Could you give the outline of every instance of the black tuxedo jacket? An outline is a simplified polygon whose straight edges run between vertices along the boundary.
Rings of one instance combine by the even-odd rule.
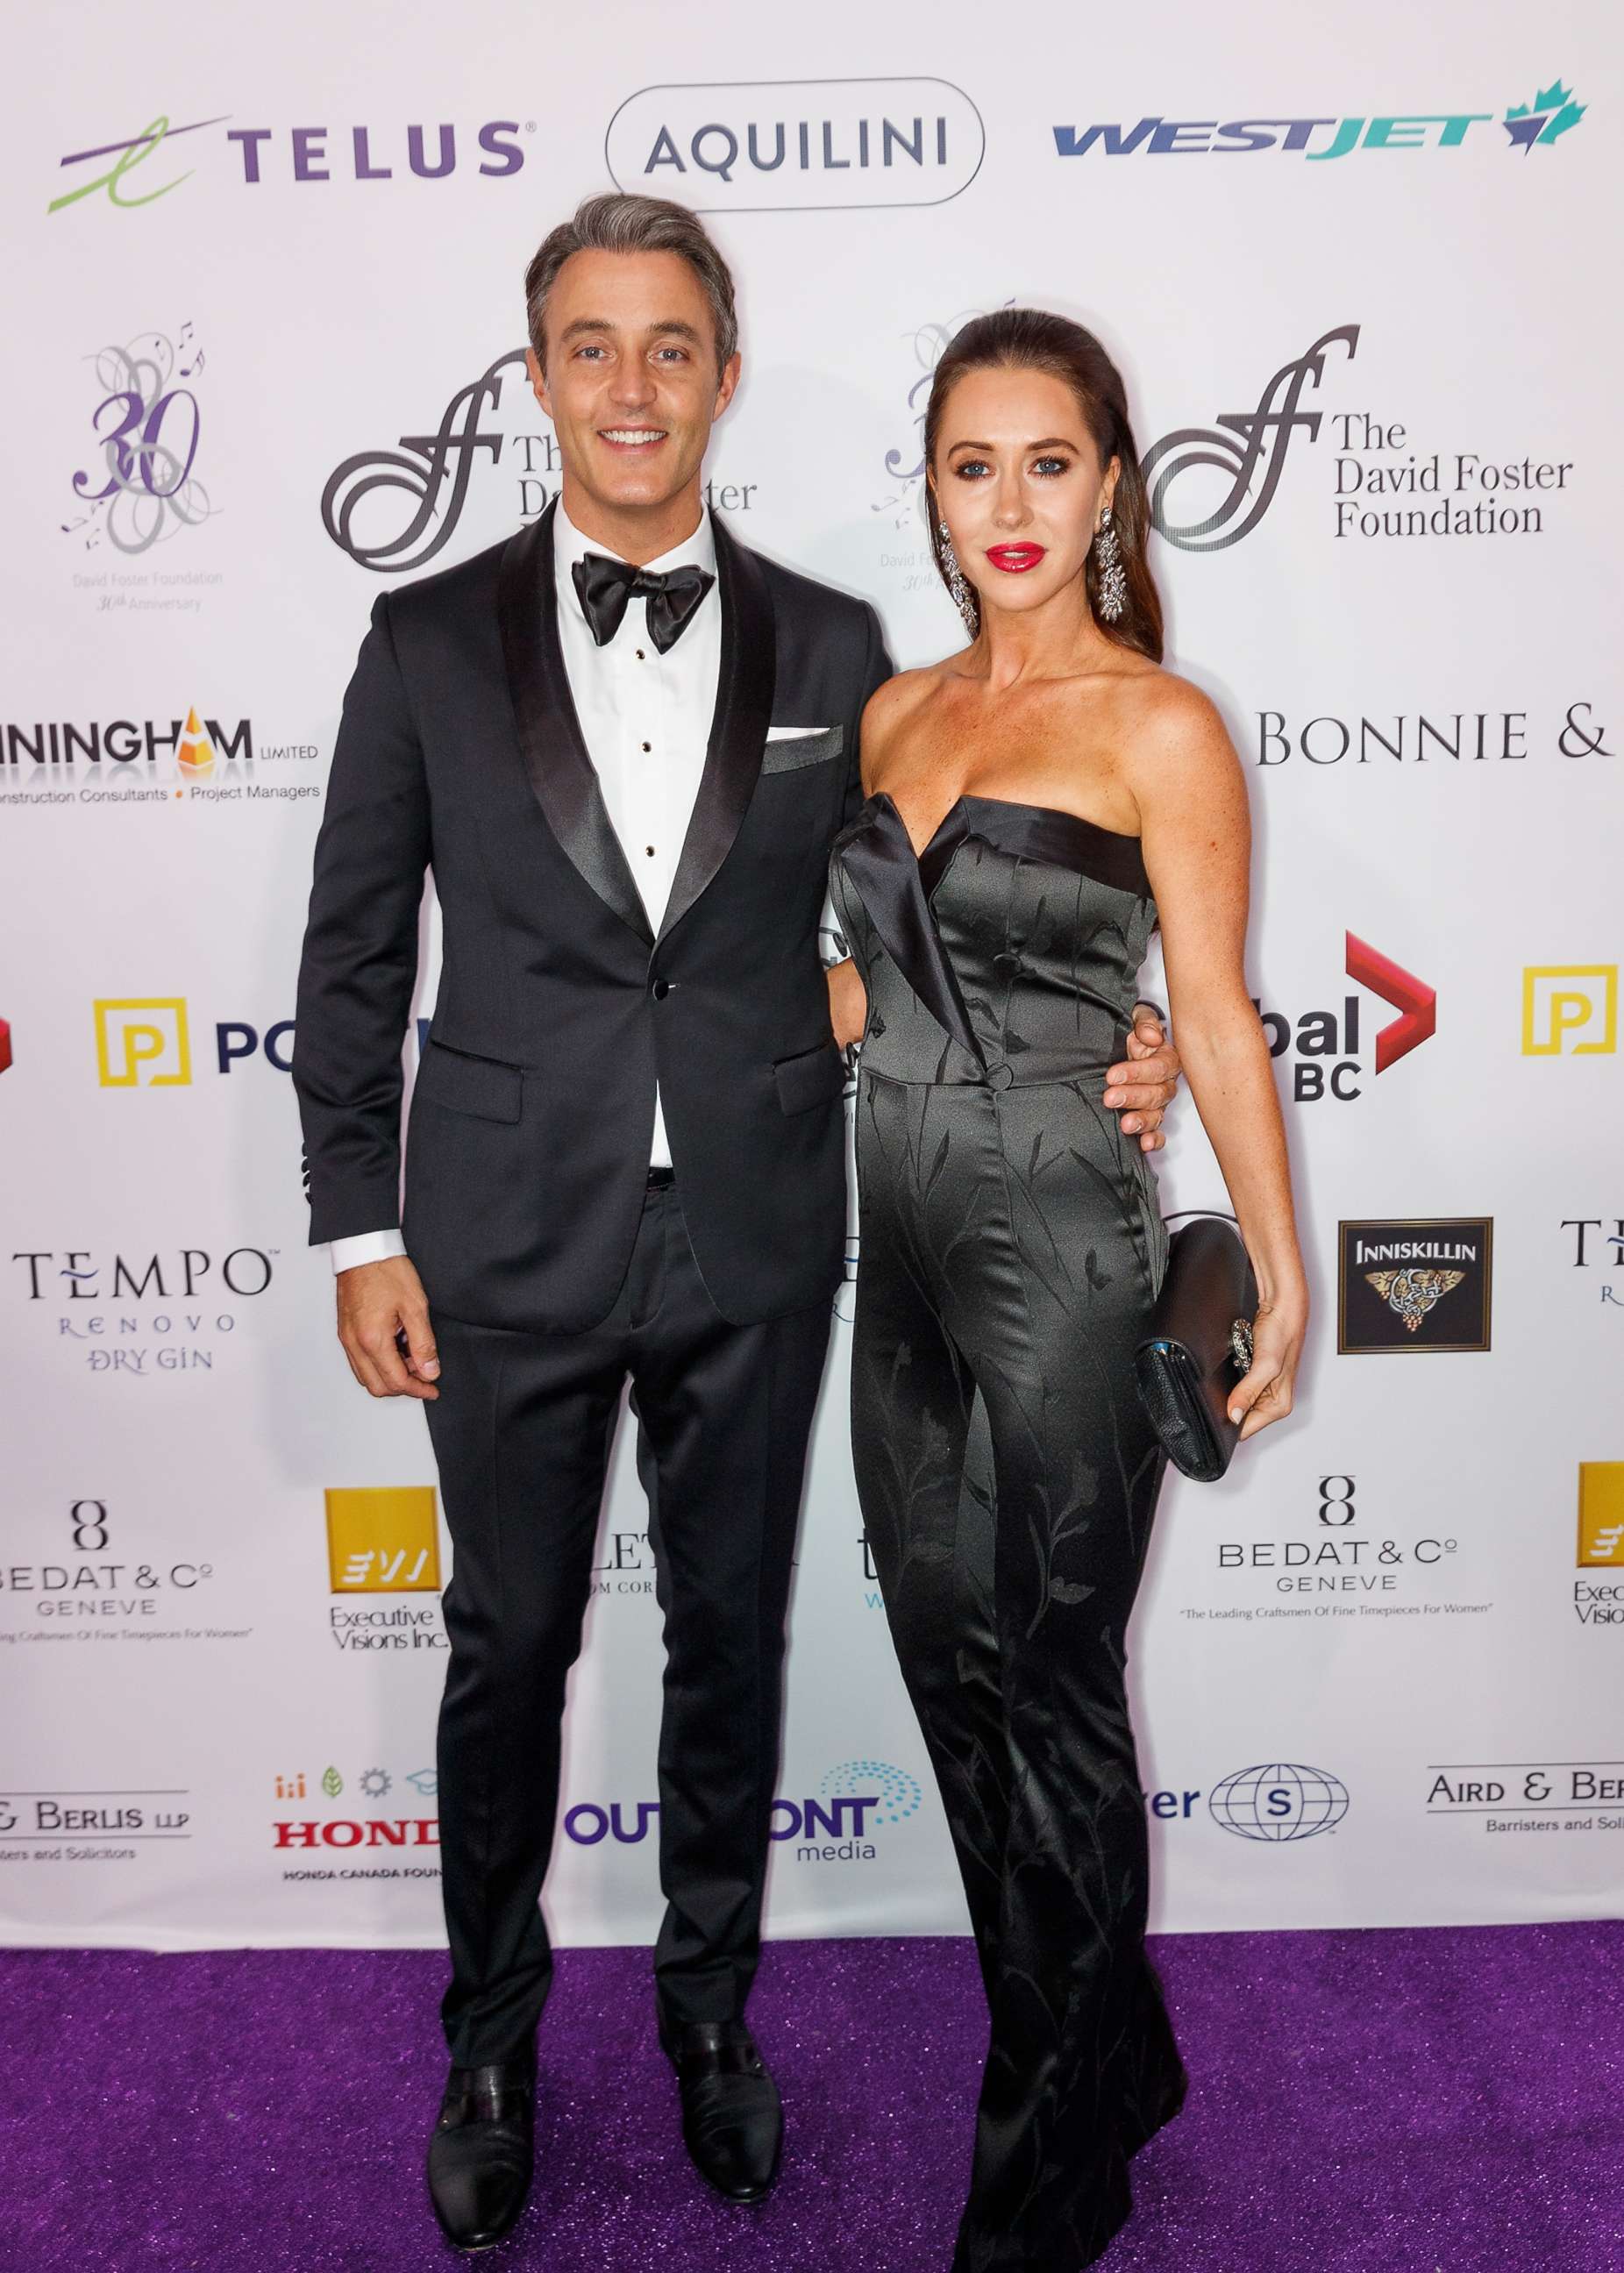
[[[841,1274],[845,1223],[842,1056],[832,1038],[817,934],[830,842],[859,802],[858,724],[866,698],[892,671],[872,608],[750,552],[714,520],[722,624],[718,695],[700,786],[664,919],[652,929],[609,816],[576,719],[558,641],[551,511],[501,546],[379,598],[346,697],[318,847],[299,981],[294,1072],[305,1137],[313,1243],[400,1224],[433,1308],[471,1323],[542,1331],[585,1329],[608,1312],[624,1277],[644,1199],[657,1079],[686,1222],[707,1288],[728,1319],[752,1323],[828,1300]],[[443,916],[444,972],[411,1106],[402,1219],[400,1206],[401,1048],[417,968],[422,881],[430,866]],[[769,745],[772,724],[811,730]]]

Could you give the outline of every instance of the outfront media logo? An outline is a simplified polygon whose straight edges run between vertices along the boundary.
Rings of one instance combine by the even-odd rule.
[[[434,1487],[329,1488],[325,1494],[330,1585],[333,1594],[439,1592],[441,1587],[437,1495]]]
[[[940,204],[962,193],[977,176],[984,150],[984,129],[977,106],[961,88],[938,78],[918,78],[662,85],[641,89],[619,105],[604,139],[607,168],[618,188],[670,198],[700,211],[882,207]]]
[[[1617,1049],[1619,974],[1617,964],[1530,966],[1523,971],[1522,1007],[1522,1051],[1524,1055],[1546,1056],[1613,1054]]]
[[[1482,1353],[1490,1348],[1493,1224],[1490,1219],[1343,1221],[1339,1226],[1339,1354]]]
[[[875,1839],[884,1827],[899,1826],[918,1812],[924,1794],[917,1777],[892,1763],[864,1758],[844,1761],[825,1772],[818,1793],[801,1799],[776,1798],[771,1805],[770,1838],[782,1846],[792,1842],[797,1863],[870,1862],[879,1857]],[[596,1846],[609,1841],[624,1845],[640,1845],[655,1834],[661,1811],[657,1800],[577,1803],[566,1810],[562,1820],[566,1837],[576,1845]]]

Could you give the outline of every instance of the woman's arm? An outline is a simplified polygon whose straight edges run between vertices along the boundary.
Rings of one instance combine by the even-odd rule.
[[[1307,1317],[1306,1286],[1295,1230],[1284,1131],[1265,1036],[1247,991],[1244,965],[1249,892],[1250,826],[1244,776],[1223,723],[1208,698],[1182,680],[1167,676],[1147,683],[1148,713],[1126,774],[1139,805],[1146,865],[1160,919],[1171,1009],[1190,1088],[1224,1178],[1261,1290],[1252,1368],[1230,1397],[1231,1417],[1244,1416],[1243,1437],[1289,1414]]]

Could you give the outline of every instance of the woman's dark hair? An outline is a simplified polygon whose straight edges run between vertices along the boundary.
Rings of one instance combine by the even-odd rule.
[[[1112,518],[1126,583],[1126,606],[1115,622],[1104,619],[1098,608],[1096,554],[1091,547],[1085,565],[1085,587],[1096,621],[1104,635],[1159,663],[1163,655],[1163,616],[1147,553],[1150,516],[1146,488],[1129,420],[1122,376],[1099,341],[1083,326],[1061,316],[1032,309],[1006,309],[974,319],[960,328],[936,366],[924,419],[924,440],[931,547],[939,572],[947,582],[932,472],[945,406],[954,385],[970,371],[1000,368],[1036,370],[1049,373],[1071,387],[1104,469],[1114,455],[1120,468],[1112,501]],[[979,631],[980,606],[972,586],[969,597]]]

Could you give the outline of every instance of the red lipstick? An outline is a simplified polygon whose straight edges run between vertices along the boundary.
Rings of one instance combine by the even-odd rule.
[[[987,549],[985,556],[993,566],[1006,573],[1022,573],[1037,566],[1045,556],[1046,548],[1032,544],[1010,544]]]

